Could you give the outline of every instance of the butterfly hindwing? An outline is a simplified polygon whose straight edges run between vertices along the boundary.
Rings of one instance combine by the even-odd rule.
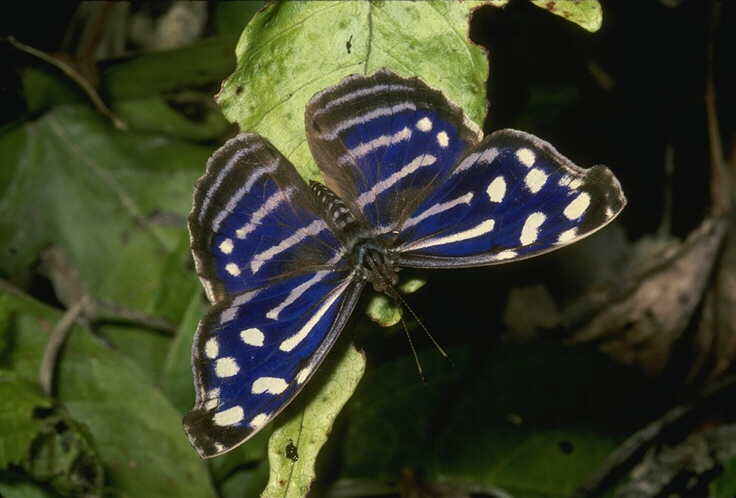
[[[417,78],[403,78],[383,68],[370,76],[353,75],[344,79],[338,84],[316,95],[308,104],[305,117],[308,144],[327,184],[358,216],[361,212],[377,233],[385,234],[395,230],[450,171],[467,149],[481,141],[482,134],[479,128],[466,117],[462,110],[437,90],[431,88]]]
[[[184,419],[184,426],[193,444],[203,457],[210,457],[229,450],[243,442],[276,416],[300,391],[322,361],[342,329],[356,302],[363,283],[329,271],[322,271],[313,275],[284,280],[260,290],[250,291],[228,298],[212,307],[200,323],[194,340],[192,362],[195,375],[196,405]]]
[[[576,166],[546,142],[530,134],[514,130],[503,130],[490,135],[469,152],[405,222],[395,243],[397,254],[396,263],[401,266],[438,268],[486,265],[534,256],[574,242],[603,227],[623,209],[625,201],[618,181],[608,169],[602,166],[585,169]]]

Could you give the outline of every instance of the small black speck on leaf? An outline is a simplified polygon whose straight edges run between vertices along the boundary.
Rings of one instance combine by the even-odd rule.
[[[298,461],[299,455],[298,457],[298,452],[297,447],[296,447],[291,439],[289,439],[289,441],[285,449],[285,455],[286,457],[294,462]]]
[[[55,411],[51,408],[41,407],[36,407],[33,411],[33,418],[38,419],[43,419],[49,417]]]
[[[559,441],[558,445],[561,451],[566,454],[571,454],[574,448],[572,443],[568,441]]]

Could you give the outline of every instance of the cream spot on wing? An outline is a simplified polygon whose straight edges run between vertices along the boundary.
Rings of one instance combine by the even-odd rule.
[[[496,256],[496,260],[504,260],[513,258],[517,256],[517,254],[515,251],[507,250],[505,251],[499,252]]]
[[[244,412],[241,406],[235,406],[221,412],[216,413],[213,417],[213,421],[215,425],[222,426],[228,426],[236,424],[243,420],[244,416]]]
[[[528,167],[531,167],[534,163],[536,157],[534,152],[527,148],[523,148],[516,151],[516,155],[519,161]]]
[[[240,370],[238,365],[234,358],[230,357],[220,358],[221,359],[216,360],[215,365],[215,372],[218,377],[223,378],[227,377],[231,377],[237,374]]]
[[[534,168],[529,171],[525,178],[525,183],[527,187],[532,193],[536,193],[540,191],[545,184],[548,178],[548,175],[538,168]]]
[[[241,340],[246,344],[253,346],[263,346],[264,342],[264,335],[259,329],[255,328],[252,328],[244,330],[240,333]]]
[[[220,251],[224,254],[231,254],[234,247],[233,241],[228,238],[221,242],[221,243],[219,247]]]
[[[218,357],[219,351],[219,344],[216,338],[209,338],[205,344],[205,353],[206,357],[210,359],[214,359]]]
[[[260,394],[264,393],[275,394],[280,394],[285,391],[288,385],[284,379],[275,377],[262,377],[257,379],[253,382],[251,390],[253,394]]]
[[[278,377],[260,377],[254,381],[250,391],[254,394],[260,394],[264,393],[273,394],[280,394],[285,391],[289,384],[287,384],[285,380]]]
[[[506,183],[503,177],[499,176],[494,179],[488,187],[486,191],[491,201],[497,203],[502,201],[505,195],[506,191]]]
[[[437,134],[437,141],[440,146],[440,147],[444,148],[448,146],[449,144],[449,138],[446,132],[443,131]]]
[[[269,421],[270,419],[269,415],[264,413],[260,413],[262,414],[257,415],[251,419],[249,426],[255,430],[259,429]]]
[[[577,237],[577,228],[573,228],[563,232],[558,235],[557,244],[563,244],[568,243],[573,240]]]
[[[220,389],[218,388],[214,388],[207,393],[207,401],[205,404],[205,410],[211,410],[215,409],[219,405]]]
[[[528,217],[524,224],[520,238],[520,243],[523,245],[527,245],[533,243],[537,240],[539,228],[546,219],[546,216],[540,212],[535,212]]]
[[[591,199],[588,193],[583,192],[576,197],[565,209],[563,213],[568,219],[572,220],[577,219],[582,216],[590,204]]]
[[[427,117],[424,117],[418,121],[416,126],[420,131],[427,132],[431,130],[433,125],[431,120]]]
[[[240,270],[238,266],[234,263],[228,263],[225,268],[226,271],[231,275],[235,277],[239,276],[240,274]]]
[[[313,369],[312,367],[306,367],[300,371],[296,377],[297,384],[301,384],[305,382],[307,380]]]

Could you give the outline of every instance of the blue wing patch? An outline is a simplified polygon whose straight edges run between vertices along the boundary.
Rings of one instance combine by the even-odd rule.
[[[483,139],[481,132],[455,104],[417,78],[403,78],[383,68],[370,76],[354,75],[314,96],[306,108],[305,120],[308,143],[327,185],[305,183],[292,165],[265,138],[245,133],[227,142],[208,162],[206,174],[197,182],[189,225],[196,268],[213,306],[201,320],[193,343],[192,364],[195,377],[196,403],[183,422],[191,442],[204,458],[220,454],[242,443],[277,415],[299,392],[331,348],[350,315],[365,283],[394,297],[400,267],[448,268],[489,265],[538,255],[579,240],[608,224],[627,203],[616,178],[604,165],[582,170],[536,136],[513,130],[501,130]]]

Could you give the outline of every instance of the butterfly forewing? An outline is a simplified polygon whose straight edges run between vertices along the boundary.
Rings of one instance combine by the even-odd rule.
[[[625,200],[618,181],[608,169],[602,166],[585,169],[578,167],[556,151],[551,145],[532,135],[514,130],[502,130],[487,137],[461,160],[453,171],[423,202],[402,226],[395,246],[397,250],[396,264],[415,267],[450,267],[475,266],[534,256],[581,239],[604,226],[624,208]]]
[[[242,134],[229,141],[210,158],[206,174],[197,182],[194,195],[194,206],[189,218],[191,240],[197,271],[205,286],[211,301],[216,302],[228,295],[261,287],[273,281],[326,268],[339,270],[345,268],[338,256],[340,244],[325,222],[314,210],[307,186],[291,164],[266,139],[254,134]]]
[[[368,222],[379,233],[384,234],[395,230],[450,171],[468,148],[481,140],[483,134],[464,114],[461,109],[417,78],[406,79],[386,70],[380,70],[368,77],[357,75],[346,78],[337,85],[316,95],[307,106],[305,121],[310,148],[325,178],[325,183],[359,214],[363,213]]]

